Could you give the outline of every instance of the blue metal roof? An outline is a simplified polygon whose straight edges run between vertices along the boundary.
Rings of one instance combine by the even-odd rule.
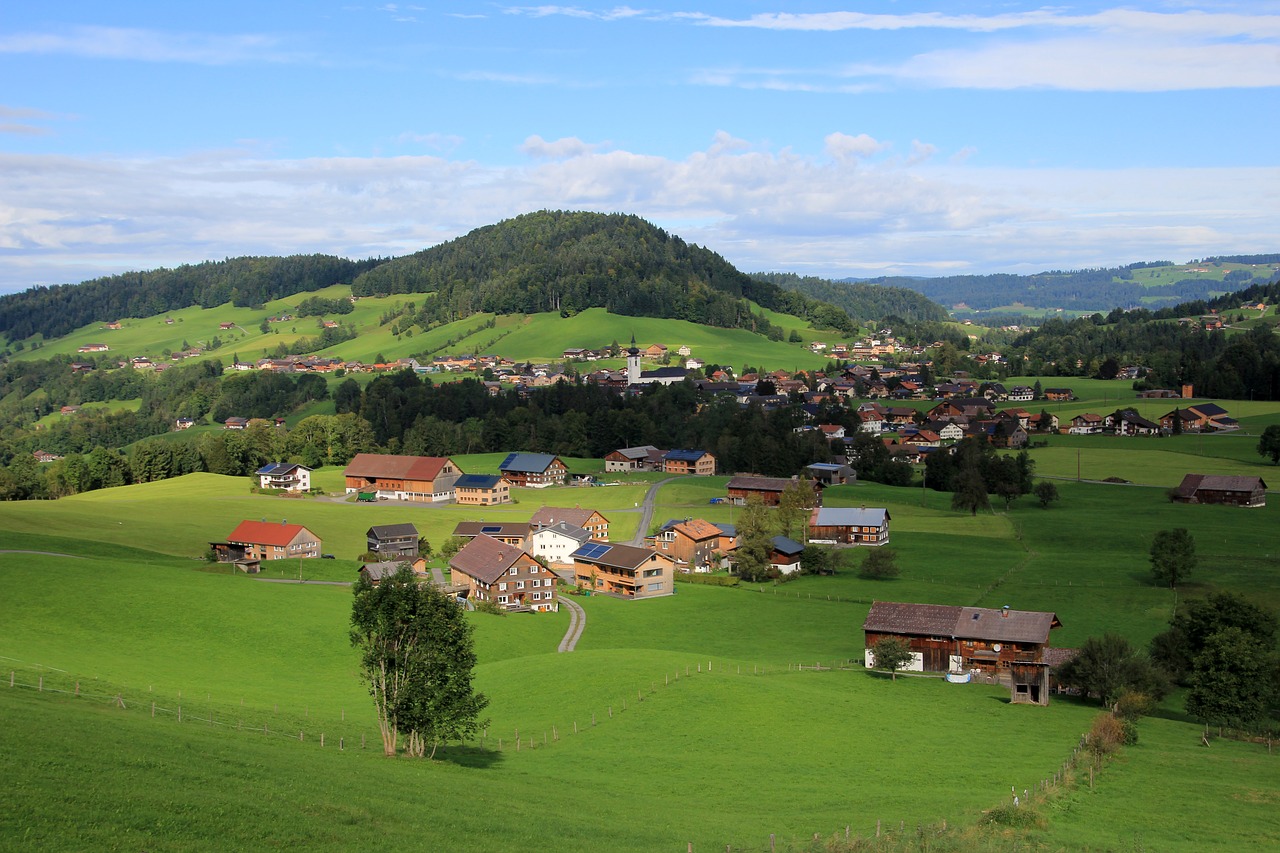
[[[455,489],[459,488],[468,489],[489,489],[495,487],[502,477],[494,475],[464,474],[457,479],[455,483]]]
[[[670,450],[665,454],[664,458],[670,460],[676,461],[695,462],[707,454],[707,451],[701,450]]]

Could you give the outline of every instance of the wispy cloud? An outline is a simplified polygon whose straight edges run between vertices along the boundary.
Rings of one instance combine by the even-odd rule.
[[[518,6],[506,7],[502,9],[505,14],[539,18],[557,16],[600,21],[613,21],[652,16],[652,11],[636,9],[626,6],[618,6],[608,10],[598,11],[573,6],[551,5],[541,5],[539,6]]]
[[[1162,257],[1180,259],[1224,252],[1268,251],[1280,224],[1280,197],[1257,194],[1257,187],[1280,185],[1280,168],[1089,170],[983,169],[962,163],[965,152],[937,152],[929,142],[912,140],[905,156],[892,156],[893,143],[859,133],[830,133],[825,154],[811,157],[764,147],[720,131],[705,149],[674,159],[618,150],[572,137],[550,140],[531,135],[522,146],[529,162],[500,168],[438,156],[272,160],[239,151],[214,151],[178,158],[98,160],[78,157],[0,154],[0,291],[73,280],[128,268],[146,268],[234,255],[324,252],[354,257],[405,254],[519,213],[546,208],[634,212],[695,242],[709,246],[745,270],[782,269],[824,275],[963,270],[980,272],[1088,266]],[[1250,205],[1223,204],[1223,199],[1246,198]]]
[[[81,26],[54,33],[29,32],[0,35],[0,54],[39,54],[74,56],[83,58],[220,65],[260,62],[279,63],[302,61],[311,57],[303,53],[286,49],[281,38],[263,34],[226,35],[205,33],[178,33],[132,28]]]

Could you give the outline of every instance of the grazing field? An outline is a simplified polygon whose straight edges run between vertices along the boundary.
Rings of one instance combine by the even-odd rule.
[[[948,494],[867,484],[828,489],[828,506],[887,506],[903,574],[892,581],[863,580],[855,572],[863,551],[846,550],[840,573],[779,584],[718,588],[681,584],[675,596],[646,602],[580,597],[588,623],[575,653],[555,654],[570,614],[470,615],[476,630],[478,687],[490,697],[488,729],[479,743],[446,748],[436,763],[380,757],[372,710],[347,639],[348,586],[263,582],[193,560],[243,518],[286,518],[308,525],[341,560],[285,561],[279,578],[349,579],[369,525],[411,520],[437,545],[464,517],[523,521],[541,503],[601,508],[619,542],[634,534],[650,475],[629,486],[521,490],[516,505],[479,510],[253,496],[247,479],[203,474],[44,502],[6,504],[0,516],[0,547],[80,556],[0,553],[0,655],[16,686],[0,681],[0,773],[9,783],[0,820],[0,845],[57,850],[109,849],[198,850],[303,847],[480,850],[722,850],[806,849],[814,834],[830,839],[904,825],[975,826],[981,813],[1052,774],[1070,754],[1097,707],[1056,697],[1048,708],[1009,705],[1004,689],[910,677],[890,679],[861,669],[861,623],[873,599],[1054,610],[1064,623],[1051,642],[1069,646],[1109,630],[1142,644],[1167,624],[1176,596],[1148,580],[1147,550],[1155,530],[1182,525],[1195,535],[1202,565],[1178,597],[1226,589],[1280,609],[1280,552],[1274,543],[1278,506],[1255,510],[1170,504],[1160,489],[1060,481],[1061,501],[1045,511],[1025,497],[1010,509],[971,515],[950,511]],[[1208,751],[1174,699],[1140,725],[1140,741],[1105,768],[1093,788],[1070,788],[1039,807],[1040,824],[988,842],[1057,850],[1244,848],[1274,844],[1280,761],[1260,745],[1217,741]],[[692,516],[730,522],[738,508],[707,503],[725,489],[722,477],[677,479],[659,490],[653,521]],[[315,475],[325,490],[341,491],[340,468]],[[486,457],[467,457],[463,470],[486,470]],[[483,805],[502,803],[502,821]]]

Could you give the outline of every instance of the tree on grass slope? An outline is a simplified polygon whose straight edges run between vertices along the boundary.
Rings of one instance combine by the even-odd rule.
[[[1257,452],[1264,457],[1269,457],[1274,464],[1280,464],[1280,425],[1273,424],[1266,427],[1261,436],[1257,446]]]
[[[1161,698],[1168,690],[1167,677],[1140,651],[1132,646],[1124,637],[1114,634],[1105,634],[1101,637],[1089,637],[1073,658],[1057,668],[1057,679],[1089,696],[1097,697],[1103,705],[1111,706],[1125,693],[1140,693],[1155,699]]]
[[[736,571],[743,580],[754,582],[764,581],[769,577],[771,566],[769,559],[770,549],[770,537],[768,510],[759,496],[754,494],[748,497],[746,506],[737,524],[738,544],[736,551]]]
[[[883,580],[897,577],[901,572],[901,568],[897,561],[896,552],[885,546],[869,549],[863,560],[859,573],[860,577],[867,579]]]
[[[896,681],[896,671],[907,665],[913,659],[908,643],[898,638],[886,637],[876,642],[872,647],[873,664],[875,668],[890,671],[891,679]]]
[[[1251,731],[1261,722],[1274,695],[1274,654],[1254,637],[1239,628],[1228,627],[1210,636],[1203,650],[1195,659],[1186,701],[1187,712],[1209,725]]]
[[[1195,661],[1204,650],[1210,637],[1227,628],[1239,628],[1267,648],[1274,648],[1278,628],[1276,615],[1233,593],[1216,593],[1205,599],[1194,599],[1186,602],[1170,621],[1170,628],[1153,638],[1150,645],[1151,658],[1181,684],[1188,684]]]
[[[360,652],[360,668],[375,703],[385,755],[395,755],[400,734],[406,736],[409,753],[421,757],[430,745],[432,758],[440,743],[473,735],[480,724],[479,715],[489,700],[473,691],[471,680],[476,661],[470,627],[457,603],[430,584],[419,584],[408,564],[402,564],[396,574],[374,586],[364,574],[355,585],[349,640]]]
[[[1153,578],[1158,582],[1168,584],[1170,588],[1174,588],[1194,571],[1197,565],[1194,539],[1186,528],[1176,528],[1171,530],[1161,530],[1157,532],[1150,550],[1150,559]]]

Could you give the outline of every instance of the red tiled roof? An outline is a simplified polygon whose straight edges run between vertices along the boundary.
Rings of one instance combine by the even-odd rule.
[[[303,525],[279,523],[281,524],[257,521],[242,521],[228,537],[228,542],[239,543],[261,544],[275,546],[283,546],[289,544],[300,533],[305,531],[309,533]]]
[[[439,474],[444,465],[451,461],[446,457],[405,456],[362,453],[355,456],[344,471],[344,476],[355,477],[403,479],[425,481],[434,480]]]

